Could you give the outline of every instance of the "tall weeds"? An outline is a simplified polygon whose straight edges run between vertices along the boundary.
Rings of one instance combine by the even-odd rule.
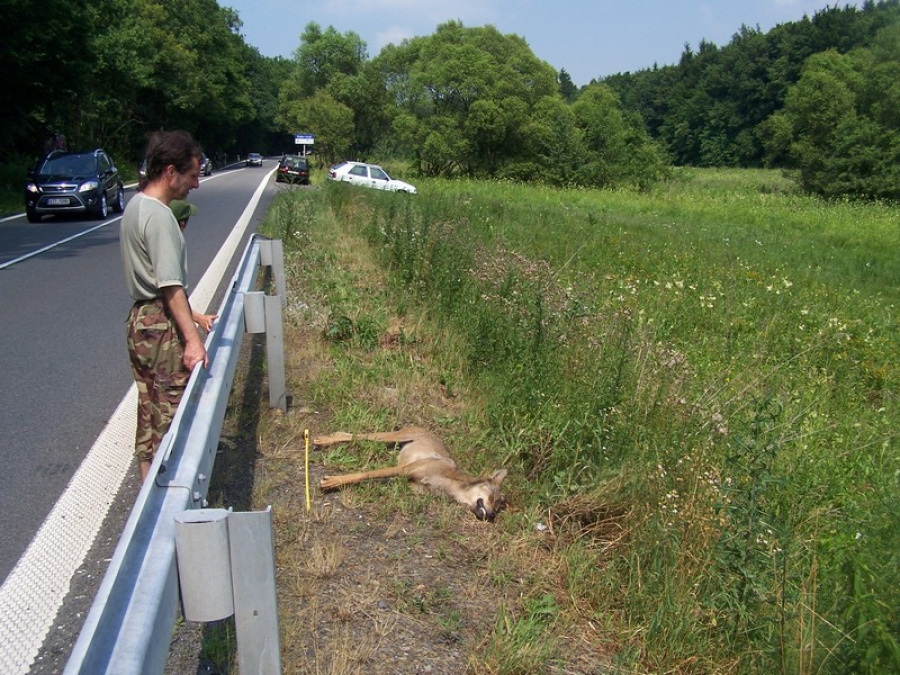
[[[417,303],[461,339],[465,372],[481,393],[487,421],[501,440],[494,460],[514,465],[535,513],[551,513],[563,546],[569,546],[578,611],[614,627],[623,636],[622,665],[656,672],[875,673],[900,671],[898,452],[897,304],[900,276],[895,208],[824,203],[796,196],[772,173],[699,173],[651,195],[553,190],[500,183],[429,183],[414,200],[328,185],[320,198],[368,238],[392,276],[402,302]],[[586,552],[595,574],[584,574]]]

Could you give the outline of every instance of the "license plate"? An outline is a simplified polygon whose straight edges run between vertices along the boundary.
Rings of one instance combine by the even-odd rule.
[[[69,204],[68,198],[48,198],[47,202],[49,206],[65,206]]]

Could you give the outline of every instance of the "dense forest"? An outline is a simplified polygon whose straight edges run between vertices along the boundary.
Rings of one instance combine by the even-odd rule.
[[[744,26],[725,47],[702,42],[696,50],[686,46],[679,63],[599,79],[578,90],[564,69],[559,72],[536,56],[522,37],[502,34],[492,26],[467,27],[456,21],[438,25],[434,34],[390,45],[372,58],[358,34],[307,24],[292,59],[264,57],[244,40],[238,13],[211,0],[174,3],[169,0],[102,0],[74,4],[57,0],[0,0],[4,16],[14,28],[0,44],[5,73],[0,125],[0,162],[35,156],[55,133],[65,134],[69,147],[105,147],[117,156],[137,160],[150,130],[179,127],[193,132],[209,155],[290,150],[293,132],[316,133],[316,152],[321,163],[350,158],[406,159],[420,174],[538,180],[561,186],[646,186],[666,175],[669,165],[730,166],[776,166],[792,171],[803,188],[823,195],[897,198],[900,133],[900,0],[865,3],[862,7],[828,7],[800,21],[779,25],[767,33]]]
[[[614,90],[627,110],[640,114],[650,135],[660,142],[674,164],[700,166],[773,166],[794,169],[803,188],[825,195],[854,195],[897,199],[900,195],[898,165],[900,151],[900,3],[892,0],[885,2],[865,2],[861,8],[832,6],[800,21],[779,25],[767,33],[743,25],[724,48],[703,41],[696,51],[687,45],[678,64],[608,77],[602,82]]]
[[[104,147],[120,158],[138,159],[149,132],[161,128],[185,128],[195,134],[209,154],[268,144],[279,131],[273,121],[279,83],[294,66],[284,59],[266,59],[242,40],[238,15],[232,10],[220,7],[215,0],[193,0],[176,3],[169,0],[96,0],[86,3],[57,0],[0,0],[3,16],[12,27],[0,45],[5,74],[2,81],[4,105],[0,114],[0,153],[4,156],[40,153],[48,135],[63,133],[69,148]]]

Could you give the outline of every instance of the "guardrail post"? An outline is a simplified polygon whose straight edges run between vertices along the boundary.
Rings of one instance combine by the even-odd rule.
[[[285,413],[287,409],[287,400],[283,338],[282,311],[282,302],[278,296],[266,296],[265,304],[268,371],[270,407],[278,407]]]
[[[276,675],[281,672],[276,590],[272,513],[270,506],[266,511],[237,513],[220,509],[188,510],[176,516],[175,536],[179,577],[184,618],[189,621],[205,622],[220,620],[235,614],[238,672]]]
[[[282,325],[282,302],[278,296],[267,296],[262,292],[244,292],[244,316],[246,333],[266,333],[267,355],[267,370],[269,385],[269,398],[271,407],[277,407],[286,412],[287,402]]]
[[[233,513],[229,516],[229,533],[231,541],[231,562],[235,609],[235,623],[238,652],[238,672],[243,673],[257,673],[261,675],[274,675],[281,672],[276,586],[272,511],[269,506],[265,511]]]

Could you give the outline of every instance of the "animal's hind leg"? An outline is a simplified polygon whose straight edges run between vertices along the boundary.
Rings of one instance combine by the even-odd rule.
[[[356,434],[352,434],[345,432],[336,432],[326,436],[318,437],[313,440],[313,444],[317,446],[327,446],[355,440],[368,440],[382,442],[391,444],[409,442],[418,438],[424,433],[424,430],[418,427],[405,427],[393,432],[379,432]]]
[[[348,442],[353,440],[353,435],[346,432],[336,432],[329,435],[314,438],[312,443],[316,446],[328,446],[338,444],[344,442]]]

